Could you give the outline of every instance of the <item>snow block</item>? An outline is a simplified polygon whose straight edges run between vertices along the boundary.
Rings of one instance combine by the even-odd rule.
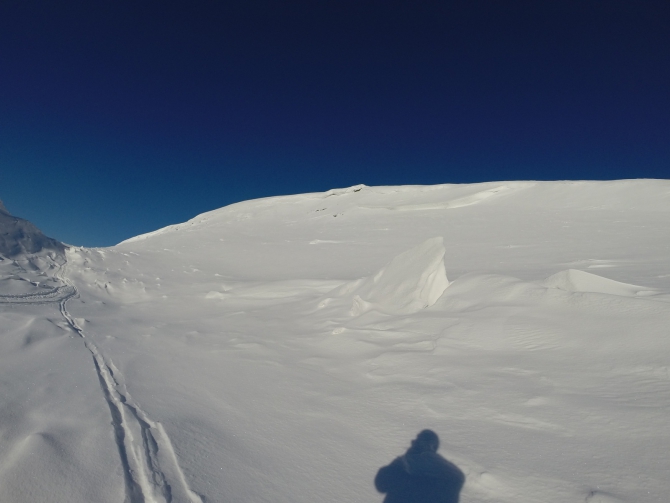
[[[390,314],[411,314],[433,305],[449,285],[444,264],[445,251],[442,237],[437,237],[428,240],[417,246],[396,256],[375,275],[344,284],[329,294],[330,297],[351,298],[351,316],[357,316],[373,309]]]

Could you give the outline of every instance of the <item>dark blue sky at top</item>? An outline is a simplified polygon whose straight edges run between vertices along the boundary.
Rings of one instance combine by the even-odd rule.
[[[6,0],[0,3],[0,196],[12,213],[31,220],[48,234],[71,244],[105,246],[237,201],[273,195],[319,191],[362,183],[371,185],[461,183],[511,179],[579,179],[668,178],[670,174],[670,2],[569,0],[553,1],[254,1],[57,1]]]

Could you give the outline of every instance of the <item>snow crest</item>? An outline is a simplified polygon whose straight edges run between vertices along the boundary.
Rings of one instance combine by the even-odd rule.
[[[327,297],[334,298],[351,299],[351,316],[357,316],[371,310],[376,310],[390,314],[411,314],[433,305],[440,297],[449,285],[444,264],[445,250],[442,237],[436,237],[427,240],[419,245],[396,256],[375,275],[344,284],[330,293]]]
[[[549,288],[554,288],[574,293],[578,292],[585,293],[597,293],[630,297],[652,295],[658,293],[652,289],[620,282],[596,275],[579,270],[573,269],[568,269],[555,274],[546,279],[542,284]]]

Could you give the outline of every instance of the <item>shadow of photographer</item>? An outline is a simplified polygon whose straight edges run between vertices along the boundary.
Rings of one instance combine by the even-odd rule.
[[[384,503],[458,503],[459,495],[466,478],[460,469],[437,453],[439,446],[439,438],[436,433],[431,430],[423,430],[417,436],[405,454],[397,458],[387,466],[380,468],[375,478],[375,486],[380,493],[386,493]]]

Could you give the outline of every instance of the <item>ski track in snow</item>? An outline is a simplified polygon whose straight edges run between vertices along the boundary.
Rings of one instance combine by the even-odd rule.
[[[24,294],[8,295],[0,295],[0,303],[23,304],[44,304],[65,301],[76,295],[76,290],[71,284],[67,284],[55,288],[46,292],[28,293]]]
[[[79,296],[77,289],[65,275],[66,264],[54,275],[66,285],[45,294],[35,294],[20,296],[12,296],[9,302],[37,303],[58,302],[61,314],[70,327],[80,336],[89,352],[91,353],[102,391],[111,413],[115,438],[124,472],[125,486],[125,496],[124,503],[203,503],[202,498],[190,490],[178,462],[172,445],[161,423],[151,420],[132,398],[126,387],[123,377],[110,359],[103,356],[94,343],[77,323],[67,310],[66,303],[71,299]],[[4,296],[1,301],[6,302]]]

